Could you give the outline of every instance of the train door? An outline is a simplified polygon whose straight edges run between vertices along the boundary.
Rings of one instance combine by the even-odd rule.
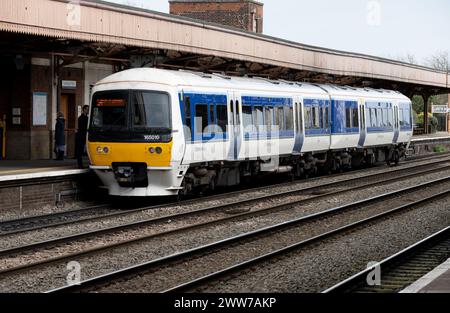
[[[398,103],[395,103],[391,106],[393,106],[394,115],[393,113],[394,119],[394,133],[393,144],[396,144],[398,140],[400,132],[399,113]]]
[[[358,145],[359,148],[363,148],[364,146],[367,134],[366,119],[366,113],[364,101],[363,99],[359,100],[359,111],[360,117],[359,115],[360,125],[360,130],[359,128],[360,133],[360,137]]]
[[[229,133],[230,137],[230,145],[229,158],[233,160],[238,160],[242,143],[241,142],[241,98],[239,93],[231,92],[228,94],[229,106],[229,121],[230,129]]]
[[[300,154],[303,146],[305,135],[304,125],[303,112],[303,99],[300,97],[294,97],[294,105],[293,103],[294,108],[294,112],[295,118],[294,117],[295,125],[295,141],[294,148],[293,150],[294,154]]]

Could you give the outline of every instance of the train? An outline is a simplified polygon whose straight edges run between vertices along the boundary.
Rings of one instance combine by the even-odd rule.
[[[275,80],[262,77],[233,77],[217,73],[209,74],[197,72],[151,68],[135,68],[116,73],[98,82],[92,89],[87,145],[91,169],[95,171],[111,196],[140,197],[182,196],[201,193],[221,187],[232,186],[272,173],[284,173],[293,178],[309,177],[320,171],[335,172],[378,163],[397,164],[405,155],[413,134],[412,105],[410,99],[396,91],[389,90]]]

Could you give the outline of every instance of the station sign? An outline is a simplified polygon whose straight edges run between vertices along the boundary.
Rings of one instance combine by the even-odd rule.
[[[449,106],[443,105],[433,105],[432,108],[432,113],[435,114],[444,114],[448,113],[449,108],[447,107]]]
[[[77,85],[77,82],[72,80],[62,80],[62,88],[69,89],[76,89]]]

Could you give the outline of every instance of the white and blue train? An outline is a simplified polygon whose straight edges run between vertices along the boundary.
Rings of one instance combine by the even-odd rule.
[[[269,80],[261,78],[230,77],[222,75],[155,69],[131,69],[110,76],[97,83],[93,91],[88,142],[91,165],[112,195],[127,196],[166,196],[191,193],[221,186],[230,186],[268,172],[289,173],[296,177],[312,175],[320,169],[330,172],[380,162],[397,163],[404,155],[413,133],[411,100],[395,91]]]

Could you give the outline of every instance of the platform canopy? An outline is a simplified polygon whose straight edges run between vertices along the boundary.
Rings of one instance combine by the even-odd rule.
[[[1,0],[0,5],[0,50],[4,53],[53,53],[61,57],[64,65],[86,60],[101,60],[115,62],[123,67],[154,66],[164,68],[181,68],[209,72],[221,72],[233,75],[252,75],[303,81],[383,88],[399,90],[409,96],[419,93],[436,94],[450,92],[448,73],[416,65],[360,54],[309,46],[280,39],[171,15],[98,1],[34,0]]]

